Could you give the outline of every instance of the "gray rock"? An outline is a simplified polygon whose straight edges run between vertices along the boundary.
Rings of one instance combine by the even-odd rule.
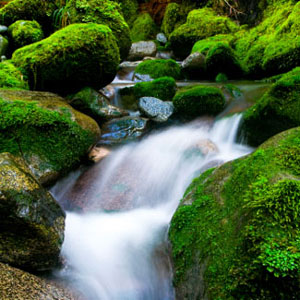
[[[8,31],[8,27],[3,25],[0,25],[0,34],[6,33]]]
[[[205,57],[204,55],[198,52],[196,52],[190,55],[183,61],[181,66],[184,73],[193,77],[196,77],[201,76],[201,72],[202,74],[206,67],[206,62]]]
[[[133,81],[136,82],[148,82],[154,80],[149,76],[151,75],[145,74],[134,73]]]
[[[0,56],[6,55],[5,54],[8,47],[8,43],[9,44],[7,39],[0,35]]]
[[[156,58],[165,59],[170,59],[174,58],[174,54],[173,51],[159,51],[158,53],[157,51]]]
[[[152,41],[140,41],[142,42],[133,43],[130,50],[128,58],[129,61],[135,61],[140,60],[147,56],[154,57],[155,57],[157,51],[157,47],[155,43]]]
[[[167,42],[167,38],[164,33],[158,33],[156,37],[157,41],[163,44],[166,44]]]
[[[154,121],[159,122],[163,122],[167,121],[169,117],[173,114],[174,110],[174,107],[172,102],[164,101],[161,100],[153,97],[143,97],[139,99],[139,107],[140,109],[143,113]]]

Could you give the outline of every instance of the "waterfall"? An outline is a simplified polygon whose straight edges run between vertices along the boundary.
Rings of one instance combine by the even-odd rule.
[[[169,300],[174,298],[171,280],[171,272],[166,249],[166,239],[168,226],[174,212],[184,192],[193,179],[206,169],[247,154],[251,152],[251,148],[235,143],[236,134],[241,115],[235,115],[231,117],[219,120],[212,124],[206,120],[194,121],[190,124],[173,127],[152,133],[141,141],[123,146],[113,152],[103,163],[102,171],[93,178],[96,186],[88,195],[89,204],[93,205],[104,198],[113,203],[118,202],[118,208],[124,203],[124,207],[113,211],[98,210],[84,213],[67,212],[65,238],[62,251],[62,255],[66,258],[67,266],[59,275],[71,281],[89,300]],[[116,191],[122,190],[121,197]]]

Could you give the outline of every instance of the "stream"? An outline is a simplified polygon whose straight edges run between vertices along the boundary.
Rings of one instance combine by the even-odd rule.
[[[236,136],[241,117],[240,112],[223,118],[223,115],[243,110],[247,101],[244,97],[216,119],[200,118],[189,123],[174,125],[153,131],[138,142],[134,142],[115,148],[110,155],[93,168],[93,172],[88,177],[88,186],[92,186],[83,192],[88,201],[84,204],[90,209],[79,212],[67,211],[65,237],[61,255],[66,259],[66,267],[56,275],[60,278],[67,281],[84,295],[85,300],[171,300],[175,297],[172,285],[172,271],[168,253],[167,232],[170,221],[186,189],[194,178],[207,169],[250,153],[253,149],[236,142]],[[78,184],[85,170],[74,172],[54,186],[50,192],[62,203],[68,192]],[[243,83],[240,85],[250,93],[258,93],[264,86]],[[114,81],[115,90],[132,84],[131,82],[123,83]],[[113,104],[121,106],[118,99],[117,91]]]

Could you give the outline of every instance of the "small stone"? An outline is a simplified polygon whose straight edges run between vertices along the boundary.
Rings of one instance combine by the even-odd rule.
[[[100,162],[103,159],[109,155],[111,151],[108,149],[104,147],[100,147],[94,146],[96,147],[93,147],[88,156],[90,160],[96,163]]]
[[[3,25],[0,25],[0,34],[6,33],[8,29],[8,27]]]
[[[163,43],[161,44],[166,44],[167,42],[167,38],[164,33],[161,33],[157,34],[156,38],[158,42]]]
[[[202,70],[205,68],[205,56],[202,54],[198,52],[195,52],[187,57],[183,62],[182,65],[182,69],[189,70],[197,70],[201,71]]]
[[[140,41],[142,42],[133,43],[130,50],[128,58],[129,61],[135,61],[140,60],[147,56],[154,57],[155,57],[157,51],[157,47],[155,43],[152,41]]]

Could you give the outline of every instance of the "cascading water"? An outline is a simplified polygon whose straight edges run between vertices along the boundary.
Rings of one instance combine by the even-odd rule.
[[[97,184],[95,189],[88,194],[91,204],[115,189],[120,187],[122,181],[127,193],[123,193],[118,207],[122,207],[122,201],[126,202],[122,210],[109,212],[101,211],[80,214],[72,212],[67,213],[65,238],[62,253],[68,263],[68,267],[59,275],[76,283],[76,287],[80,289],[87,299],[94,300],[98,299],[105,300],[165,300],[174,298],[171,282],[171,276],[168,259],[165,249],[166,234],[169,223],[182,195],[193,178],[208,168],[229,160],[242,156],[250,152],[250,148],[235,143],[235,137],[241,116],[235,115],[229,118],[222,119],[214,123],[199,120],[190,124],[166,129],[153,133],[139,142],[124,146],[113,152],[103,163],[104,174],[100,174],[93,179]],[[123,174],[120,179],[116,174]]]

